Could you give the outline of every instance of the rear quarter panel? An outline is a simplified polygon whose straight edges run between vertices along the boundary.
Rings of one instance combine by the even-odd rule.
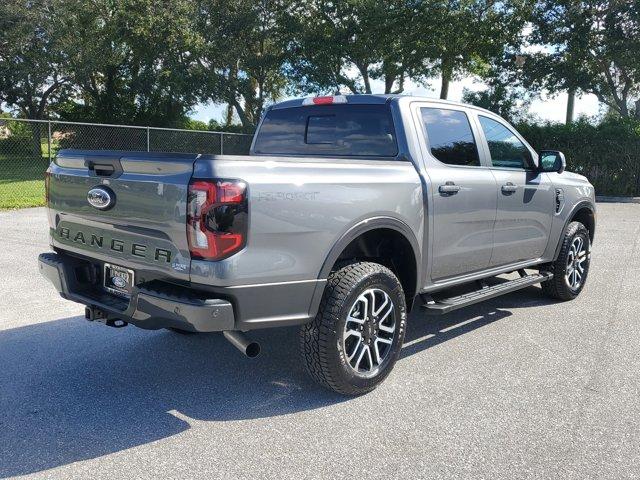
[[[223,261],[213,262],[191,260],[191,282],[220,286],[302,281],[320,278],[321,269],[333,246],[352,228],[365,220],[377,217],[387,217],[403,223],[412,231],[421,248],[424,215],[420,180],[412,162],[397,160],[364,160],[259,156],[208,156],[199,158],[195,164],[193,178],[216,178],[241,179],[247,182],[249,199],[249,227],[247,245],[242,251]]]

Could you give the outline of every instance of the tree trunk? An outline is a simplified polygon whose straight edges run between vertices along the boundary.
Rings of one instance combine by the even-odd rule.
[[[385,94],[389,94],[392,92],[394,83],[395,83],[396,78],[394,75],[387,73],[384,78],[385,84]]]
[[[566,124],[568,125],[574,122],[575,97],[576,94],[575,89],[571,88],[568,92],[567,108],[566,113]]]
[[[447,99],[449,92],[449,87],[452,75],[452,69],[445,60],[443,60],[441,69],[442,71],[442,79],[440,95],[440,99]]]
[[[263,78],[258,81],[258,96],[256,108],[254,110],[254,124],[258,124],[263,112],[265,100],[264,99],[264,85],[267,81]]]
[[[245,127],[246,116],[243,109],[234,98],[233,101],[229,101],[227,110],[226,119],[226,125],[229,126],[233,123],[233,110],[235,109],[238,113],[241,122]],[[238,70],[238,63],[236,62],[231,65],[228,77],[228,81],[230,85],[234,85],[236,83]]]
[[[227,127],[231,125],[233,121],[233,106],[229,103],[227,106],[225,118],[225,124]]]
[[[365,92],[366,94],[370,94],[372,93],[369,76],[368,73],[363,77],[365,86]]]
[[[630,118],[630,114],[627,102],[627,96],[626,94],[621,96],[615,96],[614,99],[615,102],[618,107],[618,110],[621,116],[621,117],[626,119]]]
[[[356,65],[362,77],[365,89],[364,93],[368,94],[372,93],[369,74],[368,69],[368,65],[364,64],[358,64]]]
[[[230,100],[230,102],[234,107],[238,115],[243,126],[244,127],[248,127],[253,126],[245,111],[236,98]]]
[[[440,95],[440,99],[447,99],[448,97],[449,90],[450,78],[449,78],[443,74],[441,88]]]

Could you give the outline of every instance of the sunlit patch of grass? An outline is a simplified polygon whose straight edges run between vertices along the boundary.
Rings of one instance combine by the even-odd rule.
[[[0,155],[0,209],[5,209],[44,206],[44,176],[48,163],[48,158],[44,157],[39,158],[26,155]]]

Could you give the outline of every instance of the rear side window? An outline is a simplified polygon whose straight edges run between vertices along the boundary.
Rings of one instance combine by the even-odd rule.
[[[527,169],[532,168],[533,162],[531,154],[529,150],[519,138],[510,130],[500,123],[490,118],[483,116],[479,116],[480,123],[488,143],[492,163],[493,167],[520,169]]]
[[[464,166],[479,166],[480,162],[477,148],[467,115],[461,111],[433,108],[422,108],[420,112],[432,155],[445,164]]]
[[[398,151],[395,133],[388,105],[341,105],[318,105],[269,110],[256,137],[254,151],[258,154],[347,156],[369,156],[394,157]]]

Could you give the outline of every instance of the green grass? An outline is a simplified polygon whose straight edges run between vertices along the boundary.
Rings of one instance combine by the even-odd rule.
[[[44,177],[48,164],[48,157],[38,157],[31,155],[6,155],[0,154],[0,209],[10,209],[40,206],[44,206]]]

